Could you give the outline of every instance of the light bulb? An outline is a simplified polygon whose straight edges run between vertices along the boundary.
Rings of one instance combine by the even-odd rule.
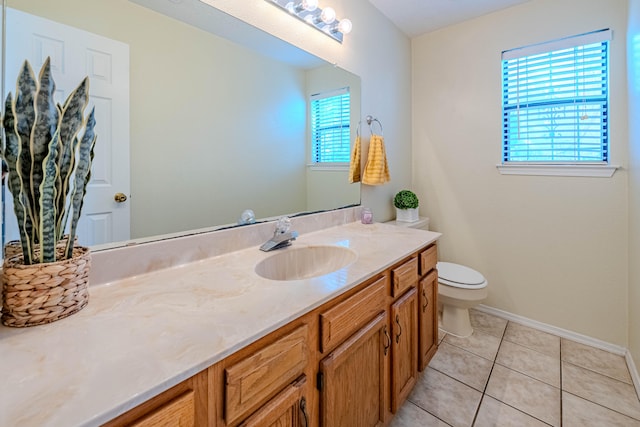
[[[320,17],[323,22],[327,24],[330,24],[334,22],[336,18],[336,13],[334,9],[330,7],[325,7],[327,8],[323,9]]]
[[[338,31],[342,32],[343,34],[347,34],[351,32],[352,30],[352,22],[348,19],[341,19],[338,25]]]
[[[303,0],[301,3],[302,8],[307,11],[312,12],[316,10],[318,6],[318,0]]]

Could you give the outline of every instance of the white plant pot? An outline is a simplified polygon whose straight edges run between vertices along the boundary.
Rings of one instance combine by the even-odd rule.
[[[396,208],[396,221],[405,222],[415,222],[419,220],[419,208],[407,209],[400,209]]]

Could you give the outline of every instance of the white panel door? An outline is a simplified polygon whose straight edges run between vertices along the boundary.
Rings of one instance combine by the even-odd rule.
[[[6,79],[5,91],[15,93],[16,77],[24,60],[28,59],[37,76],[46,58],[50,56],[53,76],[56,84],[56,102],[62,104],[70,92],[88,75],[90,80],[90,103],[85,114],[95,105],[97,139],[90,183],[87,192],[78,229],[79,242],[84,245],[96,245],[130,239],[130,201],[117,203],[114,197],[117,192],[130,197],[129,110],[129,46],[123,43],[7,7]],[[19,238],[10,191],[5,188],[5,242]]]

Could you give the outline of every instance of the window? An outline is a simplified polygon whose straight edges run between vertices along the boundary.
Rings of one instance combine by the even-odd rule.
[[[533,163],[569,165],[590,164],[606,165],[609,161],[608,106],[608,49],[611,31],[604,30],[537,45],[502,52],[502,85],[503,141],[502,159],[503,165]]]
[[[311,125],[312,153],[311,158],[312,164],[345,163],[350,162],[350,97],[349,88],[344,88],[333,91],[311,95]]]

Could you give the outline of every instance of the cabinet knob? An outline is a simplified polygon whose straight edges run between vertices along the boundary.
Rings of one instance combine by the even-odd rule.
[[[402,333],[402,327],[401,329],[400,319],[398,314],[396,314],[395,320],[398,327],[399,332],[398,333],[396,336],[396,343],[399,343],[399,340]]]
[[[429,301],[426,295],[425,289],[422,290],[422,295],[425,301],[424,306],[423,304],[422,309],[423,313],[425,312],[427,307],[429,303]]]

